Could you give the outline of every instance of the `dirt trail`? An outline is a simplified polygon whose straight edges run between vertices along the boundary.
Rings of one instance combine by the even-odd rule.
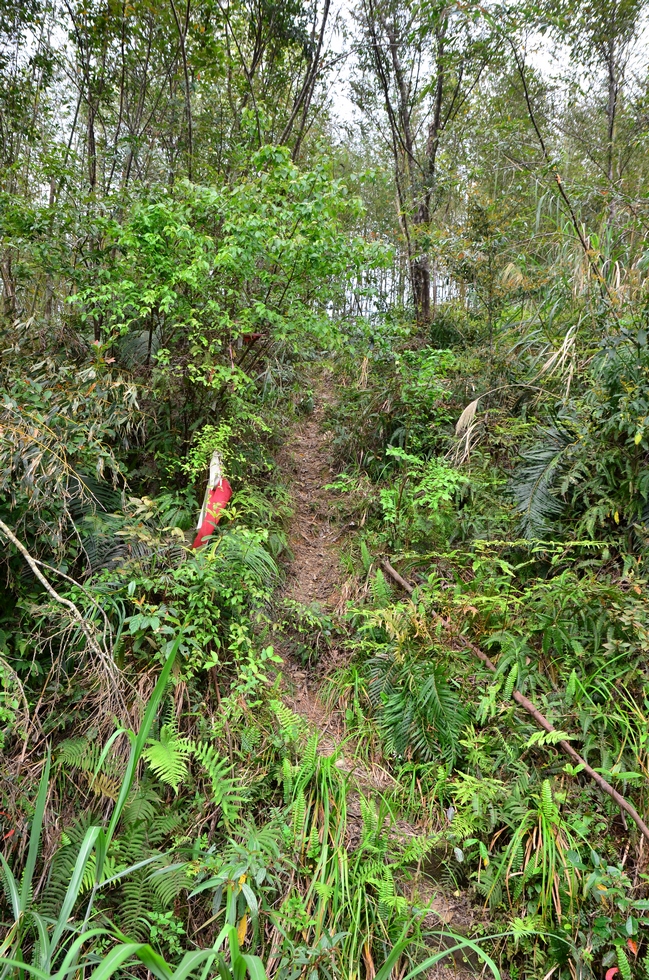
[[[277,457],[277,463],[291,492],[294,510],[288,533],[288,542],[293,557],[282,594],[283,599],[309,606],[317,605],[323,612],[333,612],[340,599],[341,571],[339,557],[339,541],[343,532],[335,525],[333,494],[324,488],[333,478],[330,434],[324,431],[323,423],[327,405],[333,401],[333,385],[331,373],[326,368],[314,382],[313,411],[290,429],[287,439]],[[326,711],[317,694],[319,682],[315,674],[296,661],[279,644],[278,652],[284,659],[284,675],[291,689],[289,693],[292,708],[321,733],[320,749],[325,755],[334,751],[339,731],[338,719]]]
[[[327,405],[334,400],[332,374],[325,369],[314,381],[314,409],[303,421],[293,426],[276,460],[293,495],[294,511],[289,529],[289,545],[293,555],[282,597],[308,606],[317,604],[322,611],[336,615],[344,608],[343,571],[340,561],[340,547],[347,529],[335,522],[335,493],[325,488],[334,478],[330,433],[325,432],[323,423]],[[319,750],[322,755],[331,754],[338,749],[344,737],[344,723],[338,712],[325,708],[317,693],[324,674],[339,660],[336,650],[327,650],[326,661],[313,670],[300,664],[278,644],[277,651],[284,659],[283,674],[288,683],[287,699],[292,709],[320,733]],[[394,782],[381,766],[355,760],[353,746],[347,743],[344,754],[340,755],[337,765],[349,773],[363,790],[384,790]],[[347,804],[351,822],[358,802],[355,793]]]
[[[339,596],[340,568],[336,543],[342,532],[332,523],[333,507],[332,493],[324,488],[333,478],[330,434],[323,431],[323,422],[326,406],[333,400],[331,374],[326,372],[318,379],[314,392],[314,408],[312,413],[291,429],[288,439],[278,457],[278,465],[285,475],[293,495],[294,512],[289,531],[289,545],[293,555],[293,560],[283,594],[284,598],[307,604],[318,602],[322,608],[335,607]]]
[[[332,374],[325,369],[314,381],[314,410],[300,422],[293,425],[277,458],[277,463],[292,494],[294,510],[288,533],[289,544],[293,557],[281,597],[307,606],[316,604],[324,611],[334,614],[341,612],[344,605],[343,574],[339,554],[346,528],[335,523],[335,493],[324,488],[334,480],[330,433],[324,431],[324,418],[327,406],[334,401]],[[337,712],[326,709],[317,694],[325,668],[333,666],[329,662],[313,671],[296,661],[280,642],[275,648],[284,660],[283,675],[287,683],[286,699],[289,706],[320,733],[319,752],[328,755],[339,749],[344,736],[344,724]],[[359,843],[362,826],[359,792],[384,792],[394,781],[381,766],[353,758],[353,747],[347,744],[336,765],[350,774],[356,788],[349,793],[347,801],[347,846],[351,849]],[[419,901],[431,902],[428,925],[434,929],[443,923],[464,932],[473,919],[465,898],[461,899],[445,894],[443,889],[427,886],[430,893],[419,896]],[[451,958],[426,972],[428,980],[474,980],[476,971],[466,970]],[[399,836],[417,835],[421,830],[399,819],[393,831]]]

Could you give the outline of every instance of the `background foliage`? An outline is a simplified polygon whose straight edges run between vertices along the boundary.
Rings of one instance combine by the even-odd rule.
[[[0,11],[0,783],[1,976],[185,977],[409,980],[451,956],[470,970],[517,978],[645,977],[649,972],[647,843],[635,826],[560,747],[566,740],[643,815],[647,813],[649,452],[647,4],[642,0],[487,4],[362,0],[346,13],[323,1],[8,0]],[[340,526],[341,604],[325,609],[280,598],[290,553],[291,488],[275,459],[289,427],[311,411],[329,377],[324,424],[332,437],[331,520]],[[208,547],[189,548],[213,450],[220,452],[235,493]],[[329,712],[325,733],[288,705],[289,650],[303,661]],[[541,731],[513,698],[529,697],[557,731]]]

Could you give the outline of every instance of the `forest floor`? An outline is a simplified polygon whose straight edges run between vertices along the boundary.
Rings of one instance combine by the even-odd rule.
[[[313,411],[291,427],[277,458],[278,467],[292,498],[293,512],[288,531],[288,542],[291,555],[281,599],[320,609],[336,618],[343,614],[351,587],[341,562],[340,550],[349,532],[347,527],[340,523],[335,491],[327,489],[335,474],[330,432],[325,427],[326,408],[335,398],[333,374],[327,368],[313,380]],[[362,830],[360,794],[379,795],[394,785],[394,779],[383,766],[358,757],[354,744],[345,738],[344,718],[332,706],[324,703],[319,692],[329,672],[341,664],[349,653],[335,648],[327,650],[315,666],[303,665],[280,640],[275,651],[282,656],[286,703],[319,735],[319,752],[324,755],[338,754],[338,767],[350,775],[350,790],[347,803],[347,847],[356,847]],[[472,907],[466,895],[453,894],[427,878],[408,883],[418,904],[431,904],[426,924],[433,929],[445,927],[464,934],[483,917],[482,910]],[[469,978],[479,972],[449,958],[427,972],[429,980],[446,977]],[[398,819],[393,830],[398,835],[409,835],[421,832],[418,827]]]

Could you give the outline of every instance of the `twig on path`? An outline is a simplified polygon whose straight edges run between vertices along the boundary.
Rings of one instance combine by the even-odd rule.
[[[583,769],[600,788],[614,800],[620,809],[628,814],[635,823],[644,837],[649,841],[649,828],[632,804],[587,763],[566,740],[560,740],[557,744],[559,748]],[[455,629],[452,623],[439,614],[434,612],[434,617],[467,649],[483,662],[492,673],[497,673],[497,668],[483,651]],[[557,731],[546,717],[538,710],[528,698],[515,689],[512,695],[513,700],[531,716],[540,728],[549,733]],[[395,570],[387,559],[382,559],[381,564],[390,577],[411,596],[415,588]]]

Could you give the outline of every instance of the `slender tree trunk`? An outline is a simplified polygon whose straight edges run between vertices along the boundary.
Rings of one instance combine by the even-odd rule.
[[[417,315],[417,319],[420,324],[424,324],[430,321],[431,312],[430,303],[430,272],[428,264],[428,257],[425,253],[415,258],[412,264],[413,290],[415,307]]]
[[[285,144],[290,135],[297,117],[301,110],[301,118],[298,132],[292,155],[293,160],[298,158],[310,106],[319,72],[324,38],[330,10],[331,0],[325,0],[315,53],[311,64],[307,70],[303,84],[299,93],[296,98],[290,117],[280,137],[280,144]]]
[[[0,274],[2,278],[4,293],[4,312],[13,320],[17,313],[16,288],[12,268],[11,255],[7,252],[0,262]]]
[[[607,174],[609,181],[614,182],[615,178],[614,155],[616,121],[619,86],[616,58],[615,42],[612,38],[608,46],[607,59],[608,88],[607,107]]]
[[[92,100],[89,100],[88,109],[87,132],[87,156],[88,176],[90,191],[94,194],[96,189],[97,169],[96,147],[95,128],[94,124],[95,120],[95,108]]]
[[[612,38],[608,45],[607,58],[608,91],[607,100],[607,176],[611,185],[615,184],[617,180],[615,161],[616,127],[619,91],[619,83],[618,66],[616,60],[615,38]],[[611,192],[607,221],[609,229],[614,225],[616,208],[615,203],[615,195]]]
[[[404,229],[409,219],[405,209],[411,213],[413,234],[409,230],[407,237],[411,285],[417,323],[426,324],[430,318],[430,275],[428,261],[428,256],[417,241],[417,232],[427,226],[429,218],[426,199],[422,199],[417,204],[417,161],[415,155],[415,143],[412,128],[412,118],[411,95],[399,54],[399,44],[394,24],[382,23],[382,27],[389,40],[389,50],[393,74],[397,85],[398,97],[397,111],[391,114],[399,124],[398,133],[400,141],[395,141],[397,155],[402,157],[407,194],[400,192]]]
[[[189,24],[191,0],[187,0],[184,25],[181,24],[174,1],[170,0],[172,10],[178,33],[179,38],[183,70],[187,132],[187,161],[188,177],[191,182],[193,178],[193,129],[189,72],[186,49],[186,37]]]

